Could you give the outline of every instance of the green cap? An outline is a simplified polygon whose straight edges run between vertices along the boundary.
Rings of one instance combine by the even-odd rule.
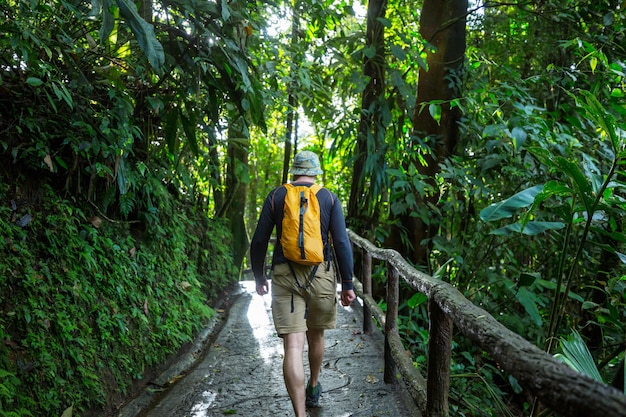
[[[320,166],[320,162],[318,156],[314,152],[308,151],[302,151],[295,155],[294,159],[293,164],[289,172],[290,174],[295,175],[314,176],[319,175],[323,173]]]

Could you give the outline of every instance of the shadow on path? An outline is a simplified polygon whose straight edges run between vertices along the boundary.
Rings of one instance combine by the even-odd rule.
[[[138,399],[120,411],[119,417],[197,417],[230,415],[253,416],[293,416],[291,404],[282,379],[282,340],[276,336],[271,318],[270,296],[259,297],[254,291],[254,281],[241,282],[242,291],[230,309],[223,327],[194,363],[172,371],[142,399]],[[388,416],[419,416],[400,386],[387,385],[383,381],[383,337],[378,331],[373,335],[361,335],[362,319],[360,306],[355,302],[355,308],[339,306],[336,329],[325,332],[326,349],[320,381],[324,390],[318,408],[308,410],[309,417]]]

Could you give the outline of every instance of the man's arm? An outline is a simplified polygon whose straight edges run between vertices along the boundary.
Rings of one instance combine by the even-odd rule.
[[[250,246],[250,251],[251,265],[257,286],[257,292],[262,295],[267,293],[267,278],[265,274],[265,260],[269,241],[275,225],[273,213],[271,205],[271,198],[269,194],[264,203]]]
[[[333,206],[330,218],[329,230],[332,237],[340,275],[342,288],[341,295],[341,302],[343,306],[348,306],[356,297],[353,288],[353,256],[352,249],[349,238],[347,234],[345,220],[340,202],[336,200]]]

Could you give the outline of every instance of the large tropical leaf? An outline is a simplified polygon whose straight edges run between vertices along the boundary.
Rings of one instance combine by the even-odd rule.
[[[549,168],[560,172],[566,175],[571,181],[571,188],[572,194],[584,204],[584,209],[588,212],[592,212],[595,198],[591,181],[582,171],[579,167],[577,162],[558,156],[553,155],[545,149],[538,147],[529,147],[528,150],[543,164]],[[563,185],[559,185],[562,189],[556,193],[561,193],[568,188]]]
[[[576,162],[558,156],[553,159],[554,167],[555,167],[567,175],[572,180],[574,187],[579,192],[579,197],[585,205],[585,209],[590,214],[593,210],[592,206],[595,198],[590,180],[583,173]]]
[[[171,155],[176,155],[179,147],[178,128],[179,113],[177,109],[171,109],[167,114],[165,118],[164,134],[166,143],[169,151]]]
[[[181,122],[186,139],[189,146],[194,156],[199,154],[198,142],[196,134],[196,120],[197,120],[195,112],[192,110],[188,110],[188,116],[181,109],[180,116]]]
[[[94,10],[92,13],[96,14],[102,12],[102,24],[99,33],[99,39],[102,44],[108,44],[108,40],[114,28],[115,21],[110,9],[111,5],[111,0],[102,0],[101,4],[98,0],[93,0],[92,3]]]
[[[516,223],[510,224],[492,231],[490,234],[503,236],[504,235],[509,235],[515,233],[521,233],[530,236],[534,236],[549,230],[559,230],[564,228],[565,224],[562,222],[539,222]]]
[[[483,221],[495,221],[511,217],[521,208],[527,207],[531,205],[536,197],[543,189],[543,185],[537,185],[530,188],[526,189],[503,201],[491,205],[485,208],[480,212],[480,216]]]
[[[538,305],[538,301],[537,296],[526,287],[521,287],[516,294],[516,298],[524,308],[527,313],[533,321],[537,326],[542,326],[542,319],[539,310]]]
[[[592,92],[585,90],[581,90],[577,92],[576,98],[580,106],[586,111],[588,116],[594,121],[596,126],[600,128],[609,138],[612,144],[614,149],[619,149],[621,141],[620,135],[616,128],[617,124],[615,118],[602,104]]]
[[[556,196],[557,197],[570,198],[574,195],[574,191],[566,185],[558,181],[548,181],[543,187],[542,191],[536,196],[532,206],[530,210],[531,212],[535,210],[547,200],[552,197]],[[566,216],[565,220],[571,220],[571,214],[570,216]]]
[[[139,14],[135,5],[131,0],[116,0],[118,6],[121,14],[130,26],[141,48],[145,54],[153,68],[158,72],[162,70],[165,61],[165,57],[163,47],[155,35],[153,26],[145,21]]]

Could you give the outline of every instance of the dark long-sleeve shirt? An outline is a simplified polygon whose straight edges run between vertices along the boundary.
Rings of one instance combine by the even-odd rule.
[[[286,262],[280,243],[280,238],[282,231],[283,208],[286,191],[285,186],[280,186],[271,191],[266,198],[250,245],[251,265],[257,284],[262,284],[265,280],[265,259],[270,238],[275,226],[276,227],[277,241],[275,245],[272,260],[272,266]],[[342,285],[342,290],[349,290],[353,289],[352,279],[353,275],[353,255],[351,245],[347,234],[345,220],[341,205],[336,194],[325,188],[323,188],[316,193],[320,207],[322,239],[325,247],[329,247],[329,236],[331,236]],[[333,254],[329,251],[325,251],[325,261],[331,261]],[[311,185],[308,183],[294,182],[293,185]]]

